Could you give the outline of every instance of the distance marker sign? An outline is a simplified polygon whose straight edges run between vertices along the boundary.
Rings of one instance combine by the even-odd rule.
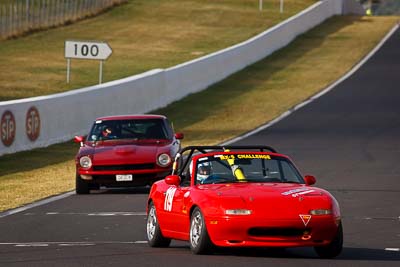
[[[87,59],[100,60],[106,60],[112,53],[112,49],[107,43],[103,42],[97,42],[77,41],[65,41],[65,58]]]
[[[70,73],[71,59],[83,59],[98,60],[100,61],[99,76],[99,84],[102,84],[103,61],[107,59],[112,53],[112,49],[108,44],[104,42],[85,41],[81,41],[65,40],[65,57],[67,60],[67,83],[71,82],[70,81]]]

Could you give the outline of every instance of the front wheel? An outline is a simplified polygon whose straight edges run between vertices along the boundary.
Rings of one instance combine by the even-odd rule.
[[[76,194],[89,194],[90,192],[89,183],[85,181],[81,178],[79,174],[76,174]]]
[[[209,252],[212,246],[206,227],[204,217],[199,208],[195,208],[191,216],[190,231],[190,247],[193,253],[196,254],[205,254]]]
[[[148,242],[149,246],[154,247],[168,247],[171,241],[171,239],[166,238],[162,235],[158,221],[155,207],[153,203],[150,203],[148,208],[147,223],[147,234]]]
[[[322,258],[333,258],[337,256],[341,253],[343,246],[343,233],[342,224],[340,223],[338,227],[337,233],[335,237],[329,245],[324,246],[320,246],[314,247],[314,249],[318,255]]]

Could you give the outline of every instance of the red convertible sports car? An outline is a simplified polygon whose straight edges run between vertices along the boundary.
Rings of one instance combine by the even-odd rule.
[[[124,116],[115,116],[103,117],[96,119],[87,137],[79,136],[75,137],[75,142],[82,144],[76,156],[76,194],[86,194],[90,192],[90,189],[97,189],[101,186],[118,187],[128,186],[149,185],[158,180],[162,179],[171,172],[172,166],[172,160],[180,148],[180,140],[184,135],[180,133],[174,133],[170,123],[165,116],[157,115],[128,115]]]
[[[302,176],[288,157],[278,153],[272,147],[262,146],[249,146],[245,147],[231,146],[193,146],[182,149],[176,156],[172,174],[152,185],[147,204],[147,236],[149,245],[153,247],[164,247],[169,245],[172,238],[189,241],[192,252],[196,254],[210,253],[213,247],[297,247],[304,246],[313,247],[319,256],[325,258],[335,257],[342,251],[343,235],[339,205],[333,196],[325,190],[311,186],[317,181],[310,175]]]

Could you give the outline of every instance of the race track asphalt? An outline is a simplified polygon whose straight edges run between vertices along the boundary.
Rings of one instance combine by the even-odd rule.
[[[400,266],[400,53],[400,32],[398,29],[375,55],[353,75],[324,95],[268,128],[242,140],[236,144],[258,144],[271,145],[281,152],[290,156],[304,174],[314,174],[317,178],[317,186],[327,189],[338,199],[342,210],[344,229],[344,250],[340,256],[332,260],[319,259],[311,248],[288,249],[284,251],[266,250],[254,250],[222,251],[214,255],[200,256],[192,255],[186,242],[173,242],[169,248],[149,248],[145,241],[145,205],[148,189],[140,188],[129,190],[102,190],[90,195],[72,195],[66,198],[0,218],[0,266],[220,266],[314,266]]]

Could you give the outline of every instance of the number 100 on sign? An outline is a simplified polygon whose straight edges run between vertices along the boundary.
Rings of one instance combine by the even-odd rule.
[[[75,41],[65,41],[65,58],[89,59],[100,60],[105,60],[111,55],[112,51],[110,47],[107,43],[101,42],[97,42]]]

